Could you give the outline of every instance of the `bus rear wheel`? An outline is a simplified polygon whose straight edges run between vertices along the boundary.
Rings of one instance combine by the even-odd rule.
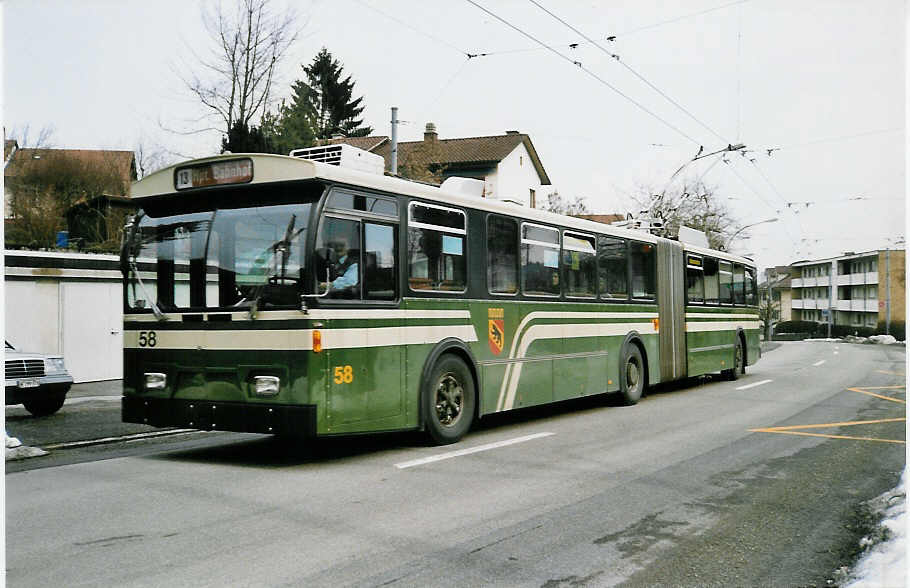
[[[453,355],[445,354],[436,362],[427,381],[423,396],[426,431],[434,442],[441,445],[455,443],[465,435],[472,424],[476,399],[474,381],[470,370],[464,361]]]
[[[646,378],[644,365],[642,355],[637,345],[631,343],[626,347],[620,367],[619,382],[620,380],[620,391],[624,404],[629,405],[634,405],[639,401],[643,394],[646,383]]]
[[[745,373],[744,349],[741,338],[737,336],[734,347],[734,357],[733,366],[731,369],[725,370],[721,373],[729,380],[737,380],[741,375]]]

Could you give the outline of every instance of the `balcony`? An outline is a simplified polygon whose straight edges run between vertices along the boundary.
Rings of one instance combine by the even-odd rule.
[[[874,284],[878,284],[878,272],[867,272],[865,273],[845,274],[837,276],[836,283],[838,285],[851,285]]]
[[[876,299],[869,299],[863,300],[839,300],[837,303],[837,310],[843,311],[866,312],[878,312],[879,308],[879,301]]]

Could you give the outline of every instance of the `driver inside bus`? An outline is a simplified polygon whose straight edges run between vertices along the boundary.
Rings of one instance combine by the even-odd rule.
[[[334,265],[332,274],[336,277],[331,282],[331,290],[337,290],[349,289],[357,286],[359,279],[359,268],[357,251],[350,251],[348,239],[345,235],[340,235],[336,239],[329,243],[329,247],[336,253],[337,261]],[[324,290],[326,286],[326,282],[322,282],[320,287]]]

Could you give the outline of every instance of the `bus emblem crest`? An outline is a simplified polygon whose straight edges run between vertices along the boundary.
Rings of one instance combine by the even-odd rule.
[[[490,308],[488,311],[489,324],[488,333],[490,349],[494,354],[498,355],[503,351],[505,336],[504,311],[502,308]]]

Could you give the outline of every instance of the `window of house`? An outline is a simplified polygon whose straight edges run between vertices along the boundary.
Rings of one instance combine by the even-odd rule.
[[[595,238],[589,235],[565,232],[563,236],[563,265],[565,273],[565,292],[568,297],[595,297],[597,276]]]
[[[687,302],[690,304],[700,304],[704,303],[705,295],[704,278],[703,257],[686,254],[686,270],[687,292]]]
[[[518,290],[518,223],[512,219],[490,215],[487,222],[487,253],[488,257],[487,270],[488,287],[490,292],[496,294],[516,294]]]
[[[719,282],[718,261],[714,258],[706,257],[704,260],[704,270],[705,302],[708,304],[718,304],[720,300],[719,295]]]
[[[559,270],[560,250],[558,230],[539,225],[524,223],[522,227],[521,253],[522,269],[521,274],[522,292],[529,295],[552,296],[558,296],[561,290]]]
[[[448,292],[464,292],[466,288],[466,222],[465,213],[459,210],[435,205],[411,202],[409,206],[408,247],[409,285],[411,289],[417,291],[426,290]]]
[[[630,266],[630,272],[632,283],[632,297],[640,299],[656,299],[655,248],[653,244],[631,241],[629,250]]]
[[[627,244],[625,240],[612,237],[600,236],[598,240],[598,264],[599,290],[601,298],[626,300],[629,296],[628,283],[628,265]]]

